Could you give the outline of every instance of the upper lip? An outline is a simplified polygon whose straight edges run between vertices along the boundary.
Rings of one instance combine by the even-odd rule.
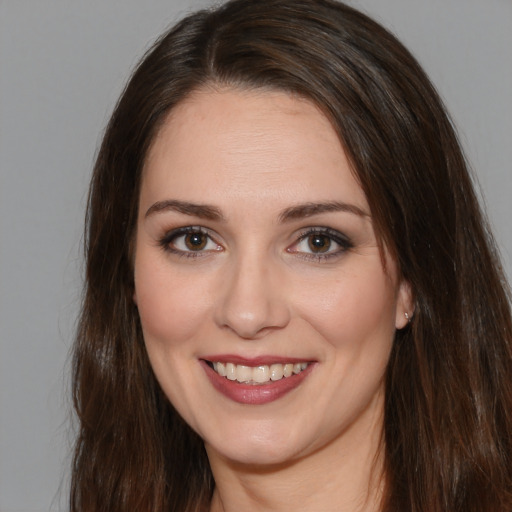
[[[219,354],[215,355],[209,355],[200,358],[206,361],[213,362],[230,363],[247,366],[254,367],[266,365],[294,363],[311,362],[310,358],[303,358],[269,355],[265,355],[248,358],[233,354]]]

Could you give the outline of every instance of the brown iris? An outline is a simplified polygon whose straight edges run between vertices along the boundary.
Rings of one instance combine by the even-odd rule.
[[[328,236],[319,234],[315,234],[308,237],[308,245],[310,249],[313,253],[322,253],[326,252],[330,249],[331,245],[331,240]]]
[[[208,239],[207,235],[199,232],[192,233],[188,233],[184,238],[184,242],[187,248],[192,251],[198,251],[204,249],[207,243]]]

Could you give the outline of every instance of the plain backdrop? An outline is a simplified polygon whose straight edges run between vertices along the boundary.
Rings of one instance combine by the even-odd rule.
[[[0,407],[0,512],[38,512],[67,509],[66,499],[72,431],[69,395],[69,355],[81,286],[81,231],[88,181],[95,153],[111,109],[128,75],[146,48],[164,28],[194,8],[210,3],[205,0],[87,0],[0,0]],[[508,274],[512,275],[511,195],[512,191],[512,0],[352,0],[352,4],[369,13],[397,34],[424,65],[452,113],[463,144],[481,187]]]

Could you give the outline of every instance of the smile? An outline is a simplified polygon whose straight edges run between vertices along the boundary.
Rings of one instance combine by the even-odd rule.
[[[260,385],[285,379],[298,374],[305,370],[308,366],[308,362],[292,363],[287,363],[283,364],[277,363],[269,365],[249,366],[237,364],[230,362],[214,362],[210,365],[217,374],[228,379],[228,380],[251,385]]]
[[[300,386],[305,379],[311,374],[316,365],[315,361],[288,360],[272,357],[257,358],[249,360],[235,356],[224,355],[220,357],[214,357],[199,360],[210,382],[216,390],[230,400],[241,404],[252,405],[262,405],[278,400]]]

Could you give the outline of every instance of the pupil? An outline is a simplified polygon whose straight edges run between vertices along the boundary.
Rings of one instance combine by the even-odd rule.
[[[185,241],[186,245],[188,249],[196,251],[204,248],[207,241],[206,236],[200,233],[191,233],[186,236]]]
[[[327,236],[323,235],[314,235],[309,238],[309,245],[310,249],[314,252],[326,252],[330,247],[330,240]]]

